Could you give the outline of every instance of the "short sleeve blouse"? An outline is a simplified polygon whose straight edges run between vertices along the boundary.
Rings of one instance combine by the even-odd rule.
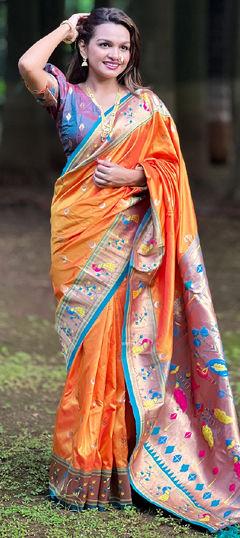
[[[55,104],[46,108],[55,121],[58,133],[65,153],[67,157],[70,155],[81,142],[90,130],[100,115],[100,112],[98,108],[87,94],[76,84],[72,84],[67,81],[65,76],[61,70],[49,63],[45,65],[45,70],[56,78],[59,90],[58,99]]]

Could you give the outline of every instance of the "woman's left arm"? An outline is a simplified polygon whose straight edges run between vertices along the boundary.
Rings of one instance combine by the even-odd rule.
[[[93,176],[93,180],[96,186],[100,188],[111,187],[113,188],[125,186],[140,187],[145,187],[147,184],[147,182],[143,167],[139,165],[134,169],[129,169],[122,166],[114,163],[108,160],[104,160],[98,159],[98,164],[96,168]]]

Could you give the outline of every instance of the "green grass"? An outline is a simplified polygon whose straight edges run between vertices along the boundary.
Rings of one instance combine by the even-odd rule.
[[[23,428],[21,435],[0,436],[1,466],[0,505],[0,536],[9,538],[34,536],[34,538],[43,537],[49,538],[88,537],[105,538],[122,537],[143,538],[173,536],[171,537],[196,536],[200,535],[185,524],[180,525],[179,521],[165,515],[159,509],[143,511],[134,507],[121,511],[111,507],[103,513],[96,510],[86,510],[80,513],[70,511],[51,501],[48,494],[48,464],[51,451],[51,435],[47,432],[41,434],[37,437],[32,435],[28,428]]]
[[[48,492],[48,468],[51,451],[54,417],[58,401],[65,378],[65,368],[62,357],[59,353],[53,324],[30,315],[27,319],[18,319],[10,320],[8,314],[3,312],[0,315],[0,326],[3,335],[8,334],[0,350],[0,458],[1,470],[0,493],[0,538],[78,538],[82,537],[107,538],[172,538],[206,536],[208,532],[196,530],[180,520],[172,517],[158,509],[150,509],[130,508],[123,511],[111,508],[102,513],[95,510],[86,510],[80,513],[70,511],[51,501]],[[227,332],[223,336],[225,350],[230,372],[236,404],[240,403],[240,374],[239,370],[240,332]]]

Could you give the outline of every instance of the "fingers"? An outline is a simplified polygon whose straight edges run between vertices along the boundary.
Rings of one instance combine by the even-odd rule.
[[[95,171],[96,174],[99,175],[97,174],[102,174],[106,176],[107,179],[107,175],[108,177],[110,171],[108,167],[106,167],[103,165],[98,165]]]
[[[111,161],[106,159],[106,160],[97,159],[98,164],[102,166],[106,166],[108,168],[114,168],[112,167],[116,166],[114,162],[113,164]]]
[[[74,24],[75,26],[79,26],[80,25],[82,20],[87,18],[89,15],[89,13],[76,13],[78,14],[73,14],[68,20]]]
[[[97,179],[101,179],[107,182],[109,181],[109,179],[104,172],[100,171],[101,170],[96,170],[94,175]]]
[[[108,182],[104,179],[97,177],[94,175],[93,176],[93,181],[95,185],[99,188],[105,188],[110,186]]]
[[[118,185],[118,181],[116,180],[117,176],[117,170],[114,173],[114,168],[117,169],[120,167],[119,166],[107,159],[97,159],[97,163],[98,163],[94,173],[93,178],[94,184],[100,188],[109,187],[114,187]]]

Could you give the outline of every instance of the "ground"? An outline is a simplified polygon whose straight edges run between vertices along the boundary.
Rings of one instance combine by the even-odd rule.
[[[64,509],[50,502],[47,486],[48,480],[48,465],[51,446],[55,412],[64,382],[65,370],[54,328],[55,303],[51,289],[49,274],[49,222],[48,201],[40,197],[36,200],[32,194],[31,199],[2,198],[0,216],[1,282],[0,305],[0,329],[1,333],[0,356],[0,446],[1,460],[0,511],[0,537],[14,538],[31,537],[37,538],[100,537],[110,538],[117,537],[146,538],[206,536],[208,532],[185,525],[180,520],[158,510],[150,510],[147,506],[120,512],[114,509],[101,513],[92,510],[77,514]],[[239,310],[240,300],[239,272],[240,262],[239,240],[240,234],[240,220],[232,216],[224,217],[216,213],[209,216],[201,212],[198,217],[201,240],[211,288],[226,351],[237,409],[240,411],[240,372],[238,368],[240,352]]]

